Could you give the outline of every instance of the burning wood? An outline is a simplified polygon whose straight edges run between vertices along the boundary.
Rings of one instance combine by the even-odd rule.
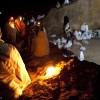
[[[76,65],[75,63],[78,61],[76,61],[73,59],[72,59],[67,62],[63,61],[60,62],[55,65],[50,65],[44,66],[40,68],[39,68],[34,72],[29,73],[32,79],[33,83],[24,91],[23,95],[24,99],[26,99],[30,98],[34,100],[35,99],[41,99],[48,100],[46,99],[55,100],[70,100],[71,97],[73,100],[78,98],[78,100],[88,99],[92,98],[95,99],[93,94],[93,90],[91,90],[94,85],[93,85],[92,81],[90,81],[92,77],[90,79],[90,75],[88,78],[89,73],[96,75],[96,74],[91,68],[93,67],[87,67],[88,62],[87,64],[86,61],[84,65],[82,62],[78,66],[78,62]],[[60,70],[56,70],[55,71],[56,67]],[[90,72],[87,72],[87,68],[88,70]],[[30,93],[28,92],[29,90],[30,92]],[[88,83],[90,84],[85,84]],[[98,82],[97,84],[99,85]],[[51,72],[52,70],[52,74]],[[57,74],[53,74],[55,73]],[[47,76],[48,74],[48,78]],[[88,77],[85,77],[86,76]],[[33,81],[34,80],[36,81]]]
[[[60,67],[54,67],[52,66],[48,68],[47,67],[46,74],[45,76],[48,77],[52,77],[58,75],[60,71]]]
[[[37,68],[36,72],[33,72],[29,73],[33,83],[34,82],[41,80],[39,81],[43,81],[46,80],[50,78],[54,78],[54,77],[59,75],[62,69],[65,67],[69,70],[72,69],[70,68],[74,66],[70,66],[70,62],[71,63],[75,60],[73,59],[72,59],[67,62],[62,61],[55,65],[51,65],[43,66],[40,68],[41,67]]]

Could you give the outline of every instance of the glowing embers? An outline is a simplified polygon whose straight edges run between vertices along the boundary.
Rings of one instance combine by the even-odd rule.
[[[44,77],[47,79],[47,78],[51,78],[51,77],[59,75],[61,71],[64,67],[67,67],[68,71],[69,70],[74,66],[72,66],[69,64],[73,62],[73,59],[71,59],[67,62],[62,61],[57,64],[54,66],[47,66],[46,69],[46,73]]]
[[[67,67],[68,71],[69,70],[73,67],[75,66],[71,66],[71,64],[74,60],[75,59],[71,59],[67,62],[63,61],[61,61],[58,63],[54,65],[54,63],[46,64],[48,65],[44,66],[38,67],[36,71],[34,72],[30,72],[29,74],[31,78],[32,82],[41,81],[42,81],[46,80],[50,78],[54,78],[59,77],[60,73],[64,67]]]
[[[48,67],[46,71],[46,75],[45,76],[49,78],[57,75],[60,73],[61,69],[60,67],[56,67],[50,66],[52,67]]]

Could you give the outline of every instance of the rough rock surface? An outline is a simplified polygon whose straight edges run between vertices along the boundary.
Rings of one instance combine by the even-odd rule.
[[[73,30],[73,28],[76,29],[80,29],[81,26],[84,22],[89,25],[89,29],[92,29],[99,28],[100,24],[100,20],[99,19],[100,15],[99,13],[100,9],[99,4],[100,4],[100,0],[76,0],[76,1],[68,5],[63,6],[60,8],[59,9],[57,8],[56,7],[51,9],[48,13],[48,14],[44,20],[44,24],[47,31],[47,33],[48,35],[53,34],[62,34],[62,28],[64,17],[65,16],[67,15],[70,21],[70,23]]]

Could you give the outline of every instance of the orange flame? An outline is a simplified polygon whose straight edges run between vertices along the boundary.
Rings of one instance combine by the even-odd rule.
[[[45,76],[49,78],[50,77],[56,76],[60,73],[61,69],[60,67],[56,67],[50,66],[52,67],[48,67],[46,71],[46,75]]]
[[[16,28],[15,27],[13,23],[10,23],[10,25],[12,28]]]

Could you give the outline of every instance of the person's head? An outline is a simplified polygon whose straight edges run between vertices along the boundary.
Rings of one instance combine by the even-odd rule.
[[[9,17],[8,21],[9,23],[13,23],[14,21],[14,17],[10,16],[12,17]]]
[[[64,16],[64,25],[66,25],[69,21],[68,17],[66,16]]]

